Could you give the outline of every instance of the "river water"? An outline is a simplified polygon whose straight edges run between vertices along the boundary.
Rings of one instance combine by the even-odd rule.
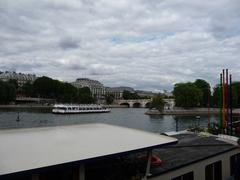
[[[176,130],[176,122],[178,122],[178,129],[181,130],[188,128],[197,124],[200,124],[200,126],[207,126],[208,119],[207,116],[201,116],[200,120],[196,120],[196,116],[173,116],[169,115],[161,116],[157,115],[151,116],[143,114],[148,110],[143,108],[113,108],[110,113],[90,114],[82,114],[60,115],[53,114],[47,110],[26,110],[0,109],[0,129],[17,128],[41,127],[46,126],[50,126],[69,125],[73,124],[94,123],[106,123],[110,124],[123,126],[131,128],[140,129],[146,131],[162,133],[163,132]],[[217,117],[213,116],[211,118],[211,122],[217,121]],[[18,113],[20,121],[17,121]]]

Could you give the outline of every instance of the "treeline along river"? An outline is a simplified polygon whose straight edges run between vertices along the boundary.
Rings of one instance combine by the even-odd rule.
[[[208,118],[207,116],[201,116],[200,120],[196,119],[196,116],[175,116],[169,115],[161,116],[157,115],[151,116],[144,114],[147,109],[141,108],[113,108],[110,113],[86,114],[82,114],[60,115],[52,114],[50,110],[31,110],[27,109],[23,110],[11,109],[0,109],[0,129],[19,128],[39,127],[48,126],[52,126],[67,125],[87,123],[106,123],[114,125],[118,125],[153,132],[157,132],[161,133],[163,132],[176,130],[176,123],[178,120],[178,126],[179,130],[183,130],[191,126],[198,124],[201,126],[207,126]],[[218,118],[215,116],[211,116],[211,122],[217,121]],[[19,121],[17,120],[19,115]]]

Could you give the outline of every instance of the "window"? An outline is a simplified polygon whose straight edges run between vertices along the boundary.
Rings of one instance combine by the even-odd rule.
[[[192,172],[188,172],[190,173],[187,173],[183,175],[173,178],[172,180],[194,180],[194,173]]]
[[[239,153],[237,154],[236,154],[230,157],[230,166],[231,176],[235,174],[236,174],[237,170],[236,167],[240,167],[240,153]]]
[[[65,110],[67,109],[64,107],[59,107],[56,109]]]
[[[222,180],[222,163],[221,161],[217,161],[217,162],[207,165],[205,169],[205,180]]]

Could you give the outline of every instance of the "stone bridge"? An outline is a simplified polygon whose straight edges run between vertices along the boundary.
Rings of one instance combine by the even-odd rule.
[[[119,105],[125,105],[132,108],[132,107],[135,108],[146,108],[150,106],[151,100],[152,99],[136,99],[132,100],[116,100],[115,103]]]
[[[132,100],[115,100],[115,103],[119,105],[123,105],[127,106],[131,108],[149,108],[150,106],[150,102],[151,104],[152,99],[136,99]],[[175,105],[175,103],[174,99],[164,99],[165,103],[165,105],[164,109],[173,109]]]

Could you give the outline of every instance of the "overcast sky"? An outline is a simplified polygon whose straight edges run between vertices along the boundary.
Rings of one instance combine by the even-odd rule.
[[[130,86],[136,89],[155,90],[172,90],[174,84],[178,82],[194,81],[197,77],[205,79],[213,85],[217,83],[222,68],[229,68],[235,79],[240,80],[240,0],[203,0],[199,1],[191,0],[50,0],[0,0],[0,71],[11,70],[27,73],[34,73],[40,76],[44,75],[64,81],[73,81],[77,78],[86,77],[98,80],[107,86]]]

